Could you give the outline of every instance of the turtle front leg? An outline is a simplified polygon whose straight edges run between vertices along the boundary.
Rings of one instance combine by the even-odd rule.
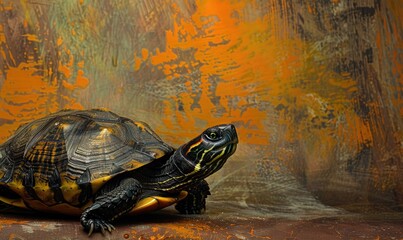
[[[133,178],[128,178],[122,180],[116,184],[116,187],[112,186],[108,186],[107,190],[101,191],[99,195],[95,199],[94,203],[83,212],[80,218],[80,221],[86,232],[87,230],[89,237],[94,232],[100,232],[104,233],[106,230],[110,232],[115,229],[111,223],[115,219],[128,212],[135,206],[142,191],[142,188],[140,182]]]
[[[208,195],[210,195],[209,187],[208,183],[204,180],[201,181],[201,182],[191,188],[187,190],[188,194],[185,199],[184,199],[177,203],[175,207],[180,213],[185,214],[201,214],[206,208],[206,199]]]

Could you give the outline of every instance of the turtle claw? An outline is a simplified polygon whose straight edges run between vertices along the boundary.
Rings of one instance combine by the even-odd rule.
[[[92,234],[94,229],[94,224],[92,220],[90,224],[89,222],[90,226],[89,233],[88,232],[88,236],[89,238]]]
[[[111,233],[114,229],[115,231],[115,228],[112,224],[106,223],[107,228],[108,232],[110,232]]]
[[[104,236],[106,232],[107,230],[110,234],[114,229],[115,231],[115,227],[111,224],[104,220],[100,219],[90,219],[87,224],[88,234],[88,236],[90,236],[95,232],[101,232]]]
[[[100,228],[103,235],[105,235],[105,232],[108,231],[110,233],[112,233],[113,230],[115,230],[115,227],[111,224],[106,221],[102,221]]]

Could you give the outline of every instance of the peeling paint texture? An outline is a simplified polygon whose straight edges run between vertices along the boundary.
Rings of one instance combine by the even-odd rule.
[[[397,0],[263,1],[142,0],[138,1],[127,0],[109,1],[69,0],[0,0],[0,141],[4,142],[21,124],[64,108],[81,109],[103,107],[130,118],[148,122],[166,142],[177,147],[210,125],[229,122],[234,123],[238,129],[240,144],[238,151],[223,169],[208,179],[212,189],[211,201],[228,203],[260,213],[278,215],[292,213],[302,216],[306,215],[325,214],[336,208],[357,211],[401,211],[403,207],[402,111],[403,49],[403,9]]]

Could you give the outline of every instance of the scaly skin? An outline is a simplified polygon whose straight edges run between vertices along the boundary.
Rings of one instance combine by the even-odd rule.
[[[140,182],[133,178],[126,178],[119,182],[115,188],[108,192],[103,193],[96,197],[94,204],[92,205],[84,211],[80,218],[81,223],[86,231],[88,231],[89,237],[93,232],[97,232],[101,231],[103,234],[106,230],[110,232],[115,229],[111,223],[115,219],[124,214],[128,212],[136,205],[138,198],[141,193],[141,186]]]

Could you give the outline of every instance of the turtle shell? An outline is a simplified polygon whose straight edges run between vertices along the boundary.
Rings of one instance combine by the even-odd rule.
[[[92,195],[110,179],[114,176],[124,172],[131,171],[173,152],[173,148],[163,142],[147,124],[121,117],[109,111],[94,109],[96,110],[78,111],[68,110],[59,112],[37,120],[20,127],[10,139],[0,147],[0,200],[14,206],[42,210],[50,206],[63,206],[64,212],[70,211],[64,205],[81,208],[88,203]]]

